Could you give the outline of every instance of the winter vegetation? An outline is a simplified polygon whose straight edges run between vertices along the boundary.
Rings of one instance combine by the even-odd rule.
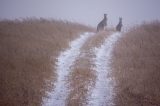
[[[67,22],[63,21],[50,20],[40,19],[35,19],[29,18],[31,19],[15,20],[14,21],[6,20],[0,21],[0,106],[37,106],[41,105],[42,101],[42,97],[45,97],[45,90],[49,91],[54,82],[53,82],[56,76],[56,73],[54,67],[55,62],[57,57],[62,50],[69,46],[69,42],[77,37],[80,33],[93,30],[92,28],[76,23]]]
[[[131,28],[125,32],[120,32],[122,27],[122,19],[120,19],[118,30],[116,32],[116,27],[113,28],[107,27],[107,24],[98,26],[103,29],[96,33],[96,28],[92,28],[81,24],[66,21],[41,19],[29,18],[28,19],[16,20],[1,20],[0,23],[0,106],[50,106],[54,105],[71,106],[97,106],[101,105],[114,106],[158,106],[160,103],[160,60],[160,22],[156,21],[139,25]]]
[[[128,32],[124,33],[115,46],[115,48],[113,52],[112,67],[113,70],[112,73],[117,83],[116,92],[117,90],[117,95],[115,99],[116,106],[158,106],[160,103],[160,50],[160,23],[159,21],[155,21],[153,22],[147,23],[131,28]]]

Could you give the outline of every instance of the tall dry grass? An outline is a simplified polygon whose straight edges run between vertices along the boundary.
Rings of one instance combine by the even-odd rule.
[[[50,89],[50,80],[55,78],[56,74],[54,71],[54,65],[57,56],[59,52],[68,46],[68,42],[77,37],[81,33],[85,31],[90,31],[93,29],[86,26],[75,23],[60,21],[53,20],[37,19],[33,19],[29,18],[31,19],[15,20],[14,21],[6,20],[0,21],[0,106],[38,106],[42,104],[42,99],[45,95],[45,91]]]
[[[160,104],[160,22],[158,21],[157,21],[149,23],[145,23],[142,25],[132,28],[130,31],[123,35],[116,45],[113,54],[113,62],[112,60],[113,73],[112,73],[117,83],[116,89],[117,91],[117,95],[115,99],[117,101],[115,101],[117,106],[159,106]]]

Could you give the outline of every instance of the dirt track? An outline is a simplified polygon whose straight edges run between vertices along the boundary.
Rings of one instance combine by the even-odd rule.
[[[78,38],[71,42],[70,43],[70,48],[66,49],[66,50],[61,52],[61,53],[57,59],[58,59],[56,67],[57,71],[57,80],[55,84],[54,83],[55,87],[52,92],[48,92],[49,99],[44,99],[44,106],[66,106],[64,105],[73,106],[80,106],[82,105],[87,106],[85,105],[92,106],[111,106],[114,104],[113,101],[114,92],[113,89],[114,85],[114,81],[108,75],[111,70],[109,65],[112,54],[112,49],[114,44],[117,40],[119,38],[120,34],[115,32],[98,34],[90,33],[87,32],[83,34]]]

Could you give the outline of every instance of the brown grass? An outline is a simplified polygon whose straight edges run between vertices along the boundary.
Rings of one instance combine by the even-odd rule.
[[[150,23],[141,25],[131,29],[130,31],[123,35],[123,36],[116,45],[113,54],[113,59],[112,63],[113,69],[113,76],[114,76],[117,83],[117,87],[116,88],[117,92],[116,101],[115,101],[117,106],[159,106],[160,104],[160,51],[160,22],[156,21]]]
[[[106,37],[112,33],[114,31],[109,30],[107,31],[103,31],[96,33],[94,37],[89,38],[83,47],[84,48],[87,50],[88,48],[88,50],[92,47],[98,47],[104,42]]]
[[[50,84],[45,83],[48,81],[50,82],[50,79],[55,79],[54,64],[56,60],[55,58],[62,49],[67,47],[69,41],[77,37],[78,34],[85,31],[91,31],[92,29],[83,25],[75,23],[66,22],[53,20],[37,19],[25,19],[22,21],[17,20],[13,21],[5,20],[0,22],[0,106],[36,106],[41,105],[42,99],[45,95],[45,90],[50,88]]]
[[[87,40],[87,41],[81,49],[81,54],[79,58],[74,64],[73,69],[70,73],[70,75],[68,79],[69,79],[68,81],[70,85],[70,91],[67,101],[67,105],[70,106],[81,106],[87,104],[86,99],[89,86],[90,86],[94,83],[93,82],[95,79],[94,71],[91,68],[92,65],[90,61],[91,61],[90,59],[92,58],[92,54],[90,50],[92,46],[91,45],[87,45],[87,44],[91,44],[90,39],[95,38],[93,37],[92,37]]]

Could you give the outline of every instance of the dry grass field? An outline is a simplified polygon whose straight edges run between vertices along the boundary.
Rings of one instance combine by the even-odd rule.
[[[72,40],[77,37],[80,33],[93,30],[93,29],[83,25],[77,23],[73,23],[61,21],[52,20],[38,19],[24,19],[23,21],[17,20],[13,21],[7,20],[0,21],[0,106],[37,106],[41,105],[42,97],[45,96],[45,90],[50,88],[50,83],[47,83],[56,76],[54,72],[54,67],[55,59],[60,51],[61,51],[68,46],[68,42]]]
[[[114,76],[117,83],[116,89],[117,91],[116,101],[116,106],[160,106],[160,22],[156,21],[148,23],[145,23],[139,26],[137,26],[133,28],[123,35],[122,37],[117,43],[113,52],[113,59],[112,63],[113,71],[112,75]]]
[[[94,29],[77,23],[73,23],[65,21],[38,19],[28,18],[30,19],[16,20],[13,21],[7,20],[0,21],[0,106],[42,106],[42,98],[47,96],[44,91],[50,91],[53,84],[57,77],[55,67],[56,58],[58,57],[59,53],[69,47],[69,42],[78,37],[82,33],[88,31],[94,31]],[[113,52],[112,67],[113,71],[111,75],[115,78],[117,84],[115,88],[116,94],[115,98],[115,102],[116,106],[159,106],[160,102],[160,33],[160,21],[153,21],[155,22],[146,23],[132,28],[127,32],[123,34],[116,44]],[[110,34],[114,32],[113,28],[109,30],[95,34],[94,36],[89,38],[85,43],[81,49],[81,54],[78,60],[74,64],[74,71],[70,72],[68,77],[68,81],[70,88],[70,93],[67,99],[67,104],[72,106],[78,105],[87,104],[87,100],[88,87],[95,85],[96,74],[95,70],[91,69],[92,65],[91,60],[94,56],[91,50],[95,47],[99,47]]]

